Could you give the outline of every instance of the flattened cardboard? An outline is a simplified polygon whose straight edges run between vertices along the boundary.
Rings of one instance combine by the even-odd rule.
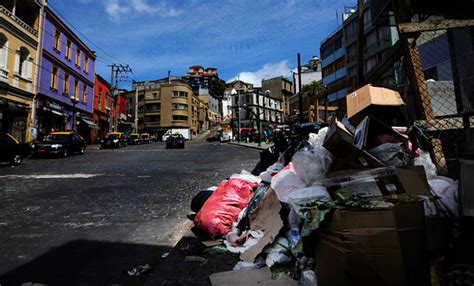
[[[240,259],[246,262],[254,262],[257,255],[260,254],[265,246],[273,242],[276,237],[283,226],[283,223],[280,217],[281,204],[274,191],[270,188],[265,194],[259,205],[253,212],[249,214],[250,228],[253,230],[260,230],[264,232],[264,236],[260,239],[258,243],[247,250],[240,255]]]
[[[358,125],[365,116],[368,115],[370,106],[375,108],[373,109],[387,110],[387,106],[396,109],[405,105],[399,93],[393,90],[379,87],[375,87],[369,84],[368,84],[353,92],[346,96],[347,113],[349,121],[353,124]]]
[[[340,209],[335,211],[330,219],[319,228],[316,242],[317,276],[319,285],[429,285],[430,281],[428,259],[425,252],[426,246],[424,227],[424,210],[421,202],[399,204],[395,208],[373,210],[347,209]]]

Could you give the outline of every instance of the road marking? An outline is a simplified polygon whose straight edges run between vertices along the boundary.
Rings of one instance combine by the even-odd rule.
[[[78,173],[76,174],[46,174],[26,175],[8,175],[0,176],[0,178],[9,178],[16,179],[14,178],[21,179],[65,179],[86,178],[90,178],[104,175],[102,174],[88,174]]]

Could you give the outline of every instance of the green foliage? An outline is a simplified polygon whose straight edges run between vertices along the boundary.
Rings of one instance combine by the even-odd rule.
[[[209,94],[216,98],[222,99],[225,91],[226,87],[225,81],[218,78],[212,78],[209,84]]]
[[[324,86],[322,82],[323,81],[313,81],[309,84],[303,85],[301,89],[302,94],[303,93],[316,94],[320,93],[324,91]]]

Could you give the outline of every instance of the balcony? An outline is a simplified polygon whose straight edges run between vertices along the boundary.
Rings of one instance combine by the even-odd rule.
[[[38,34],[37,30],[33,28],[25,22],[15,15],[4,6],[2,5],[0,5],[0,13],[4,14],[5,15],[10,19],[17,23],[18,25],[22,27],[26,30],[33,35],[37,37],[39,35]]]

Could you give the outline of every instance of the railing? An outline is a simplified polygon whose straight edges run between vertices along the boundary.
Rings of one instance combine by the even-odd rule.
[[[3,5],[0,5],[0,11],[2,12],[10,18],[17,22],[17,23],[31,33],[36,36],[38,35],[37,30],[31,27],[20,19],[15,15],[4,7]]]

